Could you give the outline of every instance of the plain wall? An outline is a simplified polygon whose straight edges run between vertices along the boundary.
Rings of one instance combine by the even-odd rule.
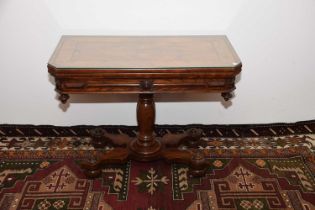
[[[82,124],[119,124],[136,125],[136,96],[73,96],[67,106],[61,106],[56,97],[53,80],[48,74],[46,65],[61,35],[66,34],[117,35],[161,35],[226,34],[241,58],[243,65],[243,72],[238,78],[235,96],[230,103],[225,103],[218,94],[168,95],[157,95],[157,114],[156,122],[160,124],[189,124],[193,123],[220,124],[285,122],[315,119],[315,71],[314,67],[315,57],[315,0],[266,0],[262,1],[252,0],[121,0],[0,0],[0,123],[37,124],[71,125]]]

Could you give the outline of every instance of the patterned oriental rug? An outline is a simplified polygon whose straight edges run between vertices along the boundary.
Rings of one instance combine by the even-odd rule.
[[[203,143],[199,148],[204,151],[211,165],[205,177],[195,178],[188,176],[188,166],[180,164],[167,164],[161,161],[146,163],[132,161],[122,165],[108,165],[103,168],[101,177],[93,180],[87,179],[78,164],[80,160],[87,159],[96,154],[104,152],[111,148],[106,146],[100,150],[93,147],[89,133],[96,126],[83,126],[65,127],[22,125],[0,125],[0,210],[62,210],[66,209],[73,210],[193,210],[293,210],[315,210],[315,121],[310,121],[290,124],[248,125],[189,125],[181,126],[161,125],[157,126],[155,131],[157,136],[173,135],[182,134],[188,131],[197,130],[201,131]],[[99,126],[112,136],[118,134],[135,137],[137,133],[136,127],[130,126]]]

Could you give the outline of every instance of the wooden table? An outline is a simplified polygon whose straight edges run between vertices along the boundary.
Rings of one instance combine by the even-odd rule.
[[[221,93],[226,101],[232,97],[231,93],[235,88],[235,77],[241,70],[241,62],[226,36],[63,36],[58,45],[48,64],[49,73],[55,78],[56,90],[60,95],[61,102],[66,103],[70,94],[88,94],[92,93],[103,94],[139,94],[137,107],[138,137],[129,141],[119,137],[108,136],[100,129],[92,132],[95,145],[103,145],[104,141],[117,147],[99,157],[96,162],[83,162],[82,166],[89,177],[100,176],[102,164],[111,163],[122,163],[130,159],[145,161],[164,159],[171,162],[179,162],[189,164],[191,168],[191,175],[200,176],[204,174],[208,166],[203,153],[195,147],[201,137],[194,131],[178,137],[157,139],[153,134],[155,118],[155,110],[154,93],[163,93],[212,92]],[[178,149],[181,143],[192,149]]]

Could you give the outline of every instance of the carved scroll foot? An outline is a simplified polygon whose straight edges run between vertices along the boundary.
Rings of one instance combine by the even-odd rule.
[[[176,163],[181,163],[186,164],[190,166],[190,169],[189,174],[192,176],[197,177],[204,176],[209,166],[202,151],[199,151],[193,152],[189,150],[181,150],[173,148],[174,149],[165,149],[162,154],[162,156],[167,162]]]
[[[203,133],[202,129],[191,128],[190,130],[189,128],[187,132],[188,136],[188,137],[186,141],[184,142],[187,147],[190,148],[197,148],[201,143],[202,131]]]
[[[209,166],[209,163],[206,161],[204,153],[200,150],[197,149],[193,154],[191,160],[190,166],[191,166],[190,174],[194,177],[198,177],[203,176],[205,175],[207,170]]]
[[[105,130],[100,128],[94,128],[96,129],[91,129],[90,131],[90,135],[92,139],[92,140],[91,144],[95,147],[93,148],[103,148],[109,144],[111,142],[106,138],[105,137]]]
[[[80,165],[83,170],[85,175],[89,178],[96,178],[100,176],[101,174],[101,162],[99,160],[95,161],[91,160],[93,161],[82,161]]]
[[[96,161],[84,161],[81,163],[81,167],[84,171],[87,177],[90,178],[95,178],[100,176],[102,167],[105,164],[122,164],[127,162],[129,156],[129,152],[127,148],[116,148],[114,149],[109,151],[100,156]]]
[[[169,133],[163,136],[161,140],[166,147],[162,153],[162,157],[168,162],[178,163],[182,163],[186,164],[190,166],[190,175],[195,177],[204,176],[207,170],[209,165],[206,160],[204,153],[197,148],[204,143],[201,138],[203,133],[202,129],[196,129],[192,128],[180,134],[173,134]],[[185,145],[188,149],[186,150],[182,150],[175,148],[181,145]]]

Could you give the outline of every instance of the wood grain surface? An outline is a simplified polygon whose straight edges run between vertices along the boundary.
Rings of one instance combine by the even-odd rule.
[[[153,68],[180,68],[203,67],[233,67],[240,64],[240,60],[226,36],[222,35],[210,36],[63,36],[49,62],[49,64],[57,68],[121,68],[144,68],[148,69]]]

